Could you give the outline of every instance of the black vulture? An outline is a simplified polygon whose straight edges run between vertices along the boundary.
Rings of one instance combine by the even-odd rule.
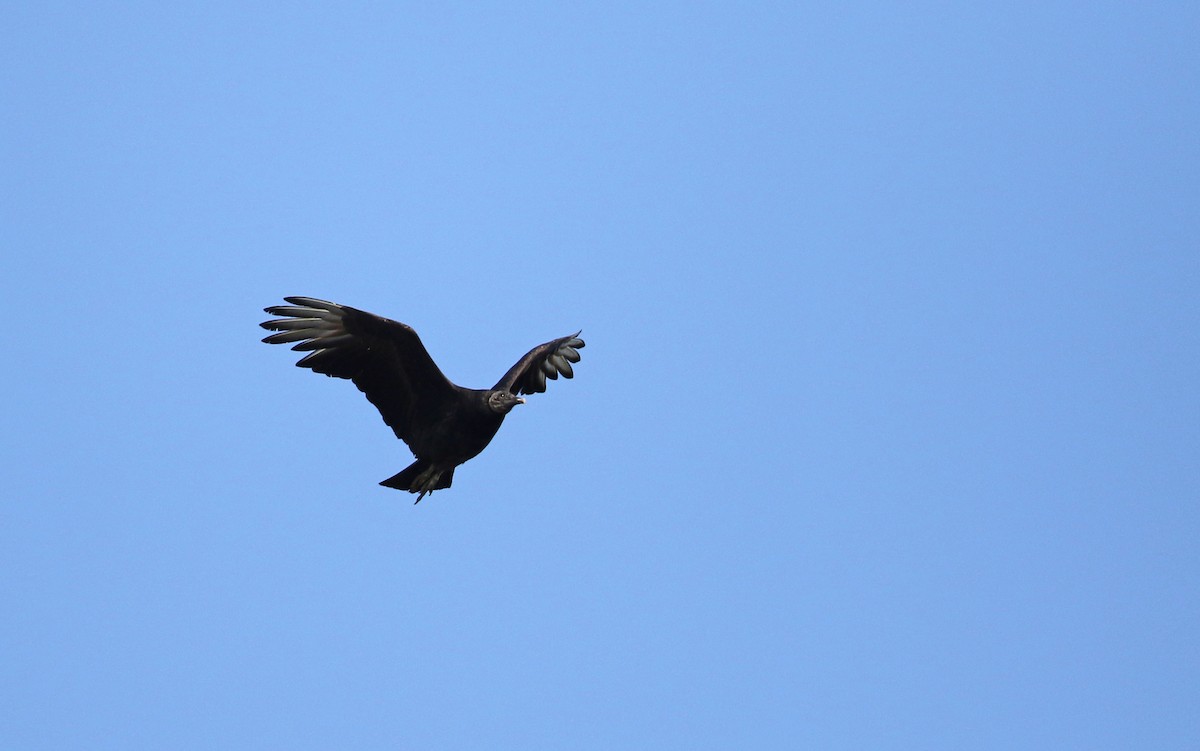
[[[467,389],[450,382],[431,358],[414,329],[405,324],[347,306],[308,297],[284,297],[290,305],[270,306],[264,312],[279,317],[259,325],[276,333],[262,339],[269,344],[294,343],[293,350],[309,352],[295,364],[331,377],[350,379],[380,411],[384,421],[411,450],[417,461],[379,484],[417,494],[417,503],[428,493],[451,486],[455,468],[480,453],[488,445],[512,407],[525,401],[520,395],[545,392],[547,379],[573,378],[572,363],[579,362],[584,342],[577,332],[534,347],[506,372],[491,389]]]

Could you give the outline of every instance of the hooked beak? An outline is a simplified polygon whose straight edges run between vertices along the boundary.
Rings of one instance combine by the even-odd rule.
[[[525,404],[526,400],[522,397],[516,397],[516,403],[521,404]]]

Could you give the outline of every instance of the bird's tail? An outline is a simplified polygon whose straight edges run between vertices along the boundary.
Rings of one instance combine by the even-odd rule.
[[[449,488],[452,483],[454,468],[447,470],[439,470],[424,460],[419,459],[395,475],[378,483],[383,486],[418,494],[417,503],[427,494],[435,490]]]

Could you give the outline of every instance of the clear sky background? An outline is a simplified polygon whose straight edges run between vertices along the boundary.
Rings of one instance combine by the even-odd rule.
[[[6,312],[0,536],[0,747],[15,749],[1195,749],[1200,747],[1200,52],[1196,3],[433,3],[6,3],[0,35],[0,279]],[[286,294],[328,298],[410,323],[453,381],[487,387],[532,345],[582,328],[588,345],[576,374],[513,412],[489,450],[457,471],[453,488],[423,500],[377,486],[411,459],[354,387],[295,368],[289,350],[260,344],[262,311]]]

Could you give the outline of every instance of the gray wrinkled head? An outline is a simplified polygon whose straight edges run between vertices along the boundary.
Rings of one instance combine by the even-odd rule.
[[[500,390],[491,392],[488,397],[488,405],[490,409],[499,414],[504,415],[511,411],[514,406],[525,403],[524,399],[516,396],[507,391]]]

